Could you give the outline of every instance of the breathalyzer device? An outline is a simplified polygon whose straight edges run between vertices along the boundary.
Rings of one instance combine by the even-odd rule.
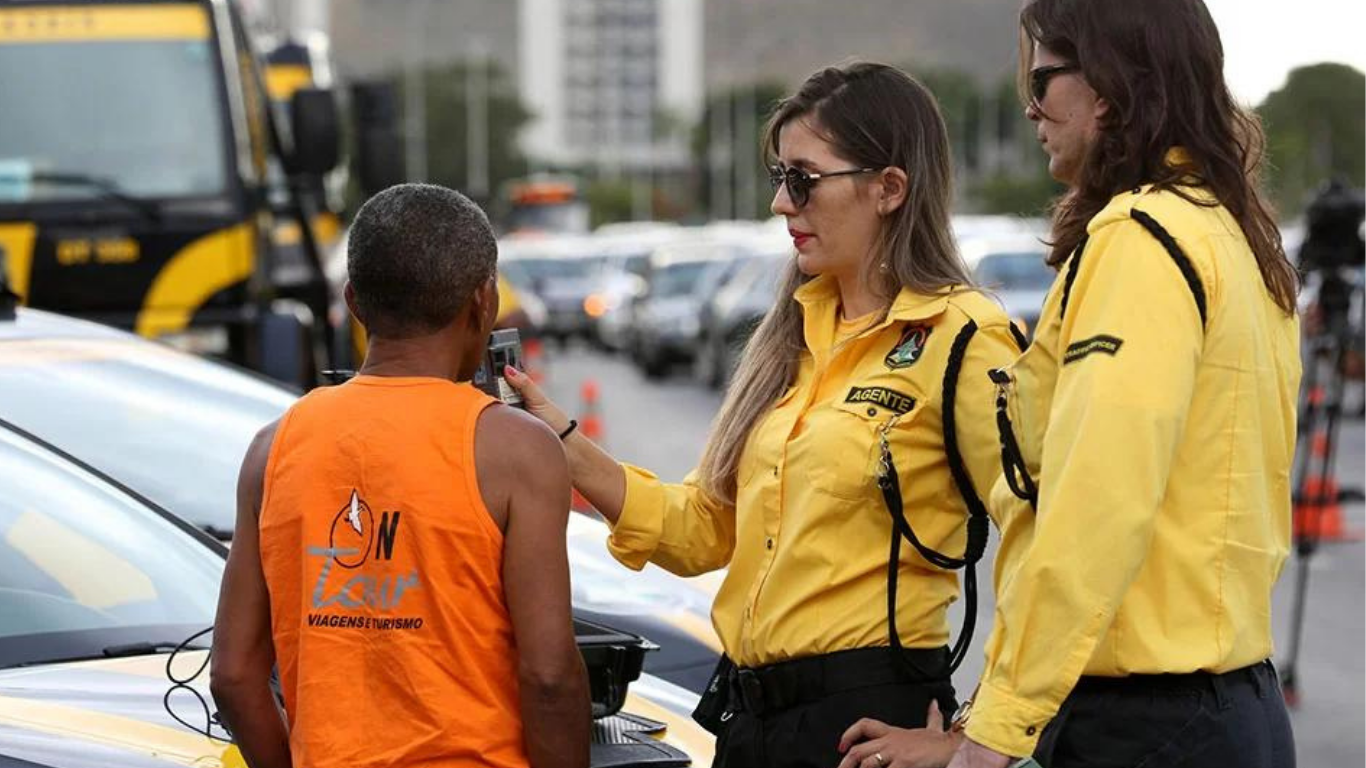
[[[510,365],[522,371],[522,345],[519,331],[514,328],[494,331],[490,336],[484,358],[473,379],[474,386],[506,404],[522,407],[523,399],[520,393],[507,382],[504,373],[505,366]]]

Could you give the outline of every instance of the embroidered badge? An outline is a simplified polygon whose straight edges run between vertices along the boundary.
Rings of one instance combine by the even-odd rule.
[[[1064,365],[1078,361],[1094,353],[1104,353],[1112,356],[1116,355],[1123,343],[1122,339],[1108,335],[1098,335],[1093,337],[1076,342],[1067,347],[1064,357]]]
[[[914,325],[904,329],[896,345],[885,357],[885,363],[888,368],[894,370],[908,367],[915,363],[921,356],[932,327],[921,325]]]
[[[910,411],[915,407],[916,401],[913,397],[891,389],[880,387],[855,387],[851,388],[844,402],[851,403],[867,403],[884,408],[898,415],[904,414]]]

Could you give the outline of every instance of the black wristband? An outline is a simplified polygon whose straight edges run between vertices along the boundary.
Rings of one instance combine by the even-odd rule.
[[[559,433],[559,437],[563,442],[578,426],[577,420],[571,419],[568,427],[563,432]]]

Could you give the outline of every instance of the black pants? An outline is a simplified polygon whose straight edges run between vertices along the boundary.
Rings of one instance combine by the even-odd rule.
[[[869,684],[844,687],[858,675],[842,675],[829,686],[832,690],[813,697],[805,697],[798,703],[757,712],[742,708],[727,721],[717,741],[714,768],[835,768],[842,758],[838,751],[839,740],[846,729],[862,718],[873,718],[894,726],[908,728],[924,727],[930,701],[936,701],[947,723],[958,706],[945,665],[942,671],[929,676],[936,679],[872,682],[878,675],[868,675]],[[947,655],[937,651],[935,660]]]
[[[1295,768],[1293,736],[1276,673],[1270,662],[1264,662],[1220,675],[1201,673],[1185,675],[1142,675],[1123,678],[1082,678],[1041,736],[1034,757],[1047,768]]]

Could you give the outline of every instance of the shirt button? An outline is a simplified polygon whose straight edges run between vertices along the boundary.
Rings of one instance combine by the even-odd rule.
[[[766,540],[766,548],[771,551],[774,547],[774,541],[771,537]]]
[[[773,476],[776,477],[779,475],[779,470],[778,466],[775,465],[773,469]]]
[[[1031,725],[1026,728],[1026,736],[1033,736],[1037,731],[1036,727]]]
[[[878,414],[875,407],[869,407],[867,410],[867,415],[870,417],[874,417]]]

